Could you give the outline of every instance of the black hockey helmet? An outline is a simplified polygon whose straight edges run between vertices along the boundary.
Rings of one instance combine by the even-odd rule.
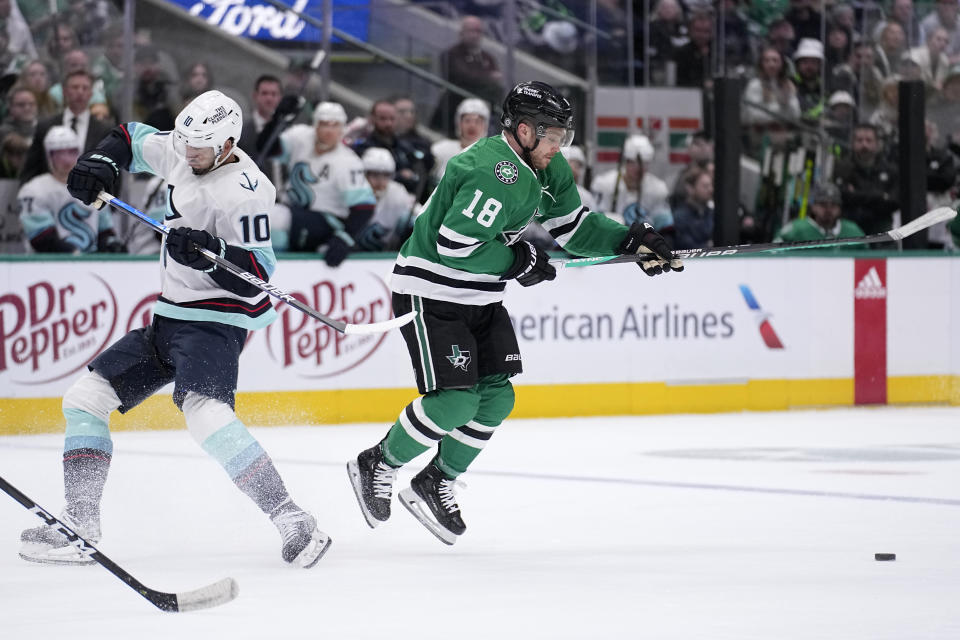
[[[540,139],[544,137],[547,128],[561,128],[566,131],[560,146],[565,147],[572,143],[574,132],[573,110],[570,102],[551,86],[543,82],[533,81],[519,83],[512,89],[503,102],[501,121],[502,126],[516,137],[517,128],[522,121],[532,125],[536,134],[538,144]]]

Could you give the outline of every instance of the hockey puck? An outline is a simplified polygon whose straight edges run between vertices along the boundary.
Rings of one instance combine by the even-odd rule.
[[[875,553],[875,560],[880,561],[892,561],[896,560],[896,554],[892,553]]]

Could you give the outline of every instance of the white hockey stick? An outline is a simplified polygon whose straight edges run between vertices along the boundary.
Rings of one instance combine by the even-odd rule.
[[[800,249],[826,247],[849,244],[865,244],[900,240],[940,222],[951,220],[957,216],[957,212],[954,208],[943,206],[930,211],[904,225],[885,232],[863,236],[792,242],[752,244],[690,249],[678,249],[673,251],[675,258],[683,260],[698,258],[739,255]],[[631,254],[626,255],[574,258],[551,258],[550,263],[557,267],[566,268],[591,266],[597,264],[609,264],[631,262],[649,258],[650,254]]]
[[[351,324],[324,315],[275,286],[244,270],[204,247],[197,245],[198,251],[205,257],[220,267],[304,313],[343,334],[352,335],[382,333],[405,325],[418,314],[415,310],[401,316],[380,322],[365,324]],[[172,230],[165,225],[154,220],[142,212],[105,191],[101,191],[98,197],[99,201],[113,206],[137,218],[165,236]]]

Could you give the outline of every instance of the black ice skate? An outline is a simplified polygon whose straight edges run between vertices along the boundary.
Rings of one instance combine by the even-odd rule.
[[[382,442],[360,453],[356,460],[347,462],[347,469],[353,489],[363,514],[371,529],[390,518],[391,511],[391,501],[393,484],[396,478],[397,468],[390,466],[384,459],[382,453]]]
[[[452,546],[459,536],[465,532],[466,526],[463,521],[454,494],[455,479],[448,478],[432,461],[428,466],[416,475],[411,482],[411,487],[400,492],[399,496],[402,503],[422,524],[444,543]]]
[[[81,552],[79,548],[73,545],[67,537],[54,526],[43,525],[27,529],[21,533],[21,549],[19,554],[22,559],[32,562],[65,565],[90,565],[96,562],[86,554]],[[94,546],[100,541],[101,532],[98,514],[85,518],[81,518],[69,508],[65,508],[60,515],[59,519],[77,534]]]
[[[318,529],[315,518],[309,513],[299,508],[292,502],[288,501],[276,509],[270,519],[280,532],[283,541],[282,554],[283,560],[292,565],[304,568],[311,568],[315,566],[333,542],[329,537]]]

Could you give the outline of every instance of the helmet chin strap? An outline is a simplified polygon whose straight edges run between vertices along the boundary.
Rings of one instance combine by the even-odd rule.
[[[518,125],[517,127],[510,130],[517,144],[522,149],[522,157],[525,163],[536,173],[536,168],[533,163],[532,158],[532,152],[539,146],[540,139],[535,137],[536,141],[532,147],[526,147],[520,140],[517,134]]]

